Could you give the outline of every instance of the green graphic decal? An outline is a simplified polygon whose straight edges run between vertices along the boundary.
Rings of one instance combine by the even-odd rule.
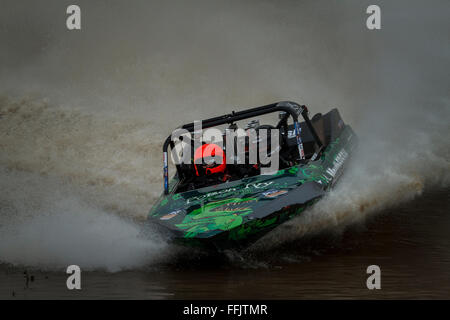
[[[318,159],[279,170],[276,174],[268,176],[263,175],[248,177],[228,183],[175,193],[161,195],[149,214],[152,221],[172,230],[177,238],[182,237],[186,243],[196,242],[201,243],[208,239],[222,243],[253,239],[288,220],[302,214],[305,209],[318,201],[323,195],[338,179],[343,172],[344,167],[356,144],[351,129],[344,129],[341,134],[330,142]],[[306,201],[297,203],[297,198],[288,196],[290,192],[301,192],[305,189]],[[172,186],[178,182],[175,177]]]

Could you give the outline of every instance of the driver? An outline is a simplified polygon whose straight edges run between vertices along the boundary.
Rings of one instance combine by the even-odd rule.
[[[194,155],[194,165],[196,176],[199,177],[217,178],[219,180],[224,181],[228,180],[230,176],[226,172],[226,163],[224,150],[216,144],[204,144],[197,148]]]

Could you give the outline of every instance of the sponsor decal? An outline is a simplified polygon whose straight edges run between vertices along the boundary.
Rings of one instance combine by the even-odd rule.
[[[268,182],[264,182],[254,183],[250,183],[246,185],[245,189],[253,188],[258,189],[262,189],[266,188],[274,182],[272,181]]]
[[[289,139],[297,137],[296,136],[295,130],[288,130],[288,137]]]
[[[186,203],[189,204],[192,202],[198,201],[202,201],[203,200],[214,196],[218,196],[227,194],[232,192],[236,192],[238,190],[235,188],[228,188],[226,189],[217,191],[209,192],[209,193],[198,196],[190,197],[192,198],[187,199]]]
[[[171,219],[176,216],[181,212],[182,212],[181,208],[180,210],[176,210],[172,212],[161,217],[160,216],[160,220],[167,220]]]
[[[287,193],[289,191],[285,190],[279,190],[273,189],[262,193],[263,196],[267,198],[275,198],[279,196]]]

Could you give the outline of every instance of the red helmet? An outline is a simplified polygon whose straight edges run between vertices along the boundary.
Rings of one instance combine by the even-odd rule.
[[[197,176],[214,174],[215,173],[221,173],[225,172],[226,167],[225,154],[222,148],[215,144],[205,144],[200,147],[196,149],[194,156],[194,165]],[[200,160],[202,164],[195,164]]]

